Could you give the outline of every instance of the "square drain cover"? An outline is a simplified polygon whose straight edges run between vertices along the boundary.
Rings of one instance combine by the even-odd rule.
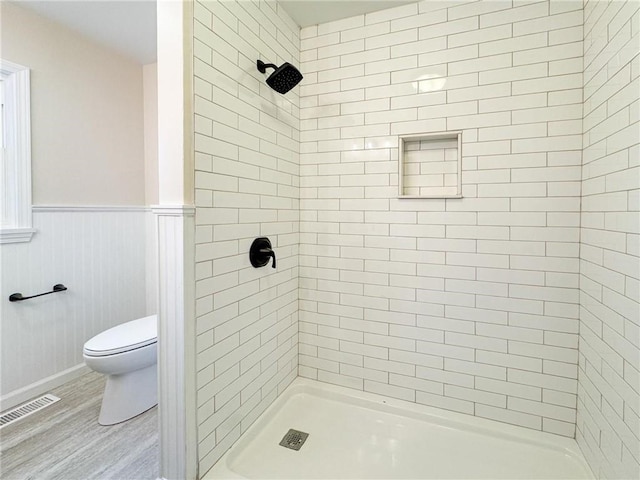
[[[302,446],[310,434],[292,429],[290,429],[285,435],[278,445],[298,451]]]

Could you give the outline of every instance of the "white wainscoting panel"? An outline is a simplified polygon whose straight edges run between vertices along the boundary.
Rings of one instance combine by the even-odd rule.
[[[195,232],[195,208],[191,206],[171,206],[160,205],[152,207],[157,220],[159,260],[158,264],[159,282],[159,357],[158,361],[159,391],[160,451],[161,462],[160,469],[161,479],[197,479],[196,385],[195,338],[195,274],[194,270]]]
[[[82,349],[85,341],[108,328],[155,311],[155,305],[148,307],[146,272],[147,218],[152,214],[144,207],[34,207],[33,224],[37,231],[30,243],[3,244],[0,248],[1,272],[1,320],[0,325],[1,347],[1,380],[2,410],[38,393],[38,388],[50,388],[51,379],[67,379],[69,370],[82,373]],[[48,291],[59,282],[68,287],[67,291],[20,302],[8,302],[9,295],[16,292],[28,296]]]

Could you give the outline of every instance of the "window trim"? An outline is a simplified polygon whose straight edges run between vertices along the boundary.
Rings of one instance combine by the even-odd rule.
[[[29,242],[36,230],[32,228],[32,196],[31,173],[31,132],[30,109],[30,70],[26,67],[0,59],[0,73],[4,82],[5,108],[6,117],[12,117],[12,122],[4,121],[7,145],[11,145],[14,152],[10,155],[5,155],[2,194],[0,201],[5,212],[7,212],[7,225],[0,225],[0,244],[8,243]]]

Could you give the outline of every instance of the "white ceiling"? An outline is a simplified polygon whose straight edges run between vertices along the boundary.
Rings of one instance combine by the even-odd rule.
[[[16,4],[34,11],[117,51],[141,64],[153,63],[157,60],[156,23],[156,0],[12,0]],[[301,27],[332,21],[410,3],[418,0],[280,0],[280,4]]]
[[[419,0],[279,0],[279,3],[298,25],[302,27],[323,23],[381,10],[405,4],[417,2]]]

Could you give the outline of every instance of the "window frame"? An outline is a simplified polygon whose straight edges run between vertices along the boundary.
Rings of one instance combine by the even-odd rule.
[[[29,242],[36,231],[32,226],[31,144],[30,95],[30,72],[29,68],[5,60],[0,58],[0,73],[4,87],[4,115],[3,124],[5,131],[6,150],[3,156],[3,170],[0,174],[0,244],[8,243]]]

